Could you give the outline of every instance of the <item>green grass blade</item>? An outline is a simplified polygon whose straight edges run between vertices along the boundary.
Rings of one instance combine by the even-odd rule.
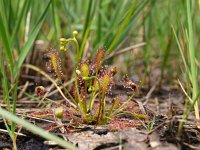
[[[102,18],[100,10],[103,8],[101,8],[102,6],[102,0],[99,0],[98,9],[98,15],[97,28],[98,26],[97,31],[97,40],[101,40],[102,28]]]
[[[88,27],[89,23],[91,19],[91,14],[92,8],[93,0],[89,0],[89,2],[86,16],[85,21],[84,28],[83,32],[82,39],[84,39],[85,34]]]
[[[125,6],[127,3],[127,1],[118,1],[116,4],[116,8],[112,11],[114,11],[111,18],[108,18],[109,13],[108,11],[103,9],[101,10],[100,11],[102,18],[102,22],[103,20],[105,24],[106,32],[101,33],[104,35],[101,39],[96,39],[95,48],[94,48],[95,50],[102,46],[102,45],[107,46],[111,43],[111,39],[113,39],[114,35],[116,32],[118,28],[120,22],[124,15],[124,13],[126,13],[127,12],[123,9],[121,8],[125,8]],[[108,6],[106,6],[110,3],[111,3],[110,5],[115,2],[111,1],[106,4],[101,4],[103,5],[102,8],[106,7],[110,7]]]
[[[180,43],[174,28],[172,25],[172,29],[177,43],[178,47],[179,50],[184,64],[186,71],[188,74],[189,78],[191,78],[191,75],[188,64],[187,63],[185,57],[183,53],[183,50]]]
[[[124,19],[124,20],[116,34],[110,45],[108,49],[108,52],[112,52],[114,48],[120,37],[120,36],[125,28],[128,24],[129,23],[132,16],[136,8],[136,4],[133,3],[133,5],[132,3],[125,18]]]
[[[13,85],[11,86],[14,86],[10,89],[12,89],[12,97],[13,101],[12,108],[13,106],[12,113],[12,114],[16,114],[16,109],[17,105],[16,107],[17,103],[17,92],[18,88],[17,90],[18,86],[17,82]],[[12,135],[14,135],[15,129],[15,122],[12,121],[11,124],[11,131]]]
[[[20,25],[22,21],[25,16],[25,14],[27,11],[30,5],[30,1],[24,1],[22,8],[20,9],[19,16],[17,16],[15,26],[14,25],[13,33],[11,39],[11,48],[15,45],[13,44],[17,41],[16,37],[17,39],[17,34],[20,29],[19,30],[20,26]]]
[[[115,21],[113,20],[112,19],[112,24],[115,26],[110,26],[109,30],[108,31],[105,35],[101,42],[100,43],[103,41],[105,46],[108,46],[108,52],[112,52],[116,47],[117,46],[122,42],[133,27],[136,19],[138,18],[142,11],[148,3],[148,1],[142,1],[138,3],[134,2],[132,2],[125,4],[129,6],[131,6],[130,7],[121,12],[121,15],[119,14]],[[131,5],[129,4],[131,3]],[[125,5],[124,3],[123,5]],[[118,13],[117,11],[116,13]]]
[[[17,124],[21,125],[25,128],[33,133],[37,134],[46,139],[51,140],[55,142],[59,145],[63,147],[64,148],[69,148],[71,150],[77,150],[77,148],[73,145],[54,135],[47,131],[43,130],[43,129],[36,126],[23,119],[20,118],[5,110],[0,107],[0,114],[7,119],[8,119],[16,123]]]
[[[3,101],[7,106],[8,111],[11,112],[10,96],[8,79],[6,75],[6,71],[5,67],[3,63],[4,59],[3,60],[3,56],[1,53],[0,58],[0,78],[2,82],[1,81],[2,85],[1,85],[3,88]],[[13,129],[14,125],[12,121],[11,124],[13,124],[11,128],[13,128],[11,129],[10,129],[4,117],[3,119],[4,123],[8,132],[10,137],[13,138],[13,134],[12,133],[14,132],[10,131]]]
[[[0,16],[0,33],[3,44],[5,49],[5,53],[8,60],[8,62],[10,66],[9,68],[10,68],[11,73],[12,73],[14,66],[14,61],[11,49],[11,46],[9,40],[10,42],[8,35],[8,31],[5,27],[5,25],[2,19],[1,14]]]
[[[93,18],[94,12],[92,13],[93,0],[89,0],[89,2],[86,16],[85,21],[83,32],[82,39],[82,43],[81,43],[79,55],[79,59],[82,58],[83,52],[87,38],[89,34],[90,28]]]
[[[11,131],[5,118],[3,117],[1,118],[3,119],[6,129],[7,130],[10,137],[13,138],[11,132]]]
[[[198,83],[196,79],[197,79],[197,70],[195,62],[195,52],[194,45],[193,32],[193,28],[191,15],[192,17],[191,13],[190,2],[189,0],[187,2],[187,16],[189,36],[189,55],[190,59],[191,71],[192,80],[191,80],[193,87],[193,100],[197,95],[198,87]]]
[[[20,55],[19,56],[19,60],[18,60],[14,70],[15,75],[15,79],[17,77],[19,70],[22,64],[31,48],[31,47],[35,40],[42,25],[44,19],[46,15],[48,9],[51,3],[51,2],[50,0],[43,12],[35,26],[30,34],[30,36],[24,47],[21,51]]]
[[[0,14],[4,23],[4,26],[7,27],[7,31],[9,31],[8,28],[8,13],[7,9],[8,5],[7,7],[8,3],[7,5],[8,1],[6,0],[1,0],[0,3]]]
[[[3,92],[3,100],[6,105],[7,103],[7,107],[10,112],[11,110],[10,106],[10,102],[9,91],[8,80],[6,76],[6,72],[5,67],[3,63],[3,59],[4,60],[2,56],[2,55],[1,53],[0,60],[0,75],[2,75],[2,78],[0,78],[2,82]]]
[[[131,18],[130,21],[124,29],[119,37],[119,38],[116,42],[116,44],[114,44],[114,48],[110,51],[113,51],[115,47],[119,45],[127,36],[133,27],[136,20],[140,15],[142,11],[147,5],[149,1],[144,1],[142,2],[137,5],[137,8],[134,12],[134,13]]]
[[[190,3],[192,3],[188,0],[187,1],[187,17],[188,29],[189,35],[188,33],[189,39],[188,37],[189,41],[189,54],[190,62],[191,74],[192,90],[192,94],[193,102],[197,96],[199,88],[198,86],[198,82],[197,77],[198,79],[197,72],[197,67],[195,61],[196,57],[195,56],[195,50],[194,46],[193,31],[192,18],[191,11],[191,7]],[[200,118],[199,113],[198,99],[194,106],[195,114],[196,119],[199,119]],[[198,122],[198,128],[200,128],[200,124]]]
[[[58,14],[56,6],[56,1],[54,0],[52,0],[52,11],[53,21],[55,33],[55,39],[54,40],[55,42],[60,40],[57,39],[59,39],[60,33],[60,26],[59,28],[60,23],[58,18]],[[55,43],[58,44],[58,43],[59,42]]]

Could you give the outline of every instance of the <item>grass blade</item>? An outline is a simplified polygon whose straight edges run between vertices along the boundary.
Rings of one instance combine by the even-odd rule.
[[[54,135],[47,131],[43,130],[43,129],[36,126],[23,119],[20,118],[5,110],[0,107],[0,114],[7,119],[8,119],[16,123],[17,124],[21,125],[25,128],[33,133],[37,134],[46,139],[54,141],[59,145],[63,147],[64,148],[69,148],[71,150],[77,150],[77,149],[73,144],[69,143],[58,137]]]
[[[186,71],[188,74],[189,78],[191,78],[191,75],[188,64],[187,63],[185,57],[183,53],[183,50],[180,43],[174,28],[172,25],[172,29],[177,43],[178,47],[179,50],[184,64]]]
[[[17,40],[16,41],[17,35],[18,30],[19,32],[20,25],[22,21],[23,17],[25,17],[25,12],[26,14],[28,7],[29,9],[30,1],[25,1],[23,4],[22,8],[20,9],[21,11],[19,13],[19,17],[18,15],[16,20],[18,21],[16,22],[13,30],[13,33],[11,39],[11,49],[14,45],[14,44]]]
[[[60,26],[59,28],[60,23],[57,15],[58,14],[56,5],[56,1],[54,0],[52,0],[52,11],[53,21],[55,33],[55,37],[54,41],[58,41],[60,34]]]
[[[18,60],[16,65],[14,69],[15,77],[16,78],[18,74],[20,68],[27,55],[30,50],[32,45],[35,40],[42,25],[44,19],[46,15],[48,9],[51,3],[51,2],[50,0],[43,12],[35,26],[30,34],[30,37],[29,37],[27,42],[21,52],[19,56],[19,60]]]
[[[5,67],[3,63],[3,58],[1,53],[0,60],[0,72],[2,76],[3,77],[0,76],[1,78],[3,90],[3,100],[6,105],[7,103],[7,107],[9,111],[11,111],[10,102],[9,91],[8,80],[6,76],[6,72]]]
[[[190,2],[191,1],[187,0],[187,18],[188,24],[189,40],[189,56],[190,60],[191,74],[191,78],[192,76],[191,80],[193,88],[192,89],[192,94],[193,100],[197,97],[199,86],[198,88],[198,84],[197,77],[198,79],[197,73],[197,69],[195,61],[195,51],[194,47],[193,30],[192,20],[191,16],[192,18],[191,11],[191,7]],[[200,118],[199,116],[199,112],[198,101],[197,101],[194,106],[196,119],[199,119]],[[200,128],[200,125],[198,125],[198,128]]]
[[[129,23],[132,16],[136,8],[136,4],[131,4],[131,8],[130,6],[128,13],[125,18],[119,29],[111,43],[108,49],[109,52],[111,52],[114,48],[116,44],[120,37],[120,36],[125,28],[128,24]]]
[[[8,36],[8,31],[5,27],[5,25],[2,19],[1,14],[0,16],[0,33],[1,37],[5,50],[6,56],[8,60],[8,62],[10,66],[9,68],[10,68],[11,73],[12,73],[14,66],[14,61],[11,49],[11,47]]]
[[[89,34],[90,28],[93,18],[93,16],[94,12],[92,12],[93,0],[90,0],[88,6],[87,14],[86,17],[84,27],[82,38],[82,42],[80,48],[79,59],[82,58],[83,52],[87,38]]]

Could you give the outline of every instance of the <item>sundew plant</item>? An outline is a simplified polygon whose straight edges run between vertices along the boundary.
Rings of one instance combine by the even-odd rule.
[[[66,106],[55,109],[55,114],[58,118],[62,118],[64,116],[63,113],[67,113],[63,109],[67,108],[68,116],[75,118],[78,116],[80,122],[88,124],[98,124],[96,125],[106,124],[111,121],[118,116],[123,114],[127,114],[135,118],[140,119],[148,118],[147,116],[138,114],[137,115],[133,112],[126,109],[130,102],[138,91],[137,85],[126,77],[125,75],[122,81],[124,86],[130,89],[132,93],[128,99],[124,102],[118,97],[114,97],[109,103],[107,96],[111,91],[115,81],[114,78],[117,72],[117,68],[112,66],[104,65],[104,61],[106,57],[106,52],[103,48],[99,48],[94,58],[82,60],[82,55],[79,50],[79,45],[77,39],[77,31],[73,31],[73,38],[66,39],[61,37],[60,42],[60,51],[64,51],[67,56],[67,44],[74,43],[75,47],[76,57],[76,64],[74,70],[73,77],[74,81],[70,87],[64,87],[64,92],[67,98],[65,98],[66,102]],[[62,68],[61,54],[58,50],[52,49],[47,53],[49,57],[48,67],[52,67],[57,77],[59,84],[63,84],[62,74],[63,76]],[[36,93],[41,96],[45,92],[42,92],[46,89],[41,86],[36,87]]]

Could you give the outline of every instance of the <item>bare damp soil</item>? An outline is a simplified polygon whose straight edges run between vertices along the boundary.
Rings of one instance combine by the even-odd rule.
[[[200,131],[197,127],[196,129],[195,120],[192,113],[188,121],[184,126],[182,136],[178,138],[178,126],[180,121],[182,117],[184,105],[184,97],[182,93],[176,88],[167,86],[161,90],[157,91],[156,89],[141,89],[141,94],[135,98],[135,101],[139,101],[145,104],[144,107],[146,111],[154,115],[152,118],[154,123],[153,128],[149,129],[147,128],[149,124],[146,121],[146,125],[141,125],[134,128],[127,128],[121,129],[117,131],[110,131],[107,126],[91,126],[84,125],[77,127],[73,127],[73,130],[68,131],[68,126],[63,125],[62,127],[57,127],[52,118],[47,118],[42,120],[26,116],[28,120],[37,125],[54,133],[78,146],[78,148],[82,150],[87,149],[92,149],[96,150],[105,149],[110,150],[124,148],[122,149],[149,150],[160,150],[158,149],[175,150],[181,149],[183,150],[198,149],[200,146]],[[46,140],[23,129],[18,133],[20,133],[17,138],[17,145],[19,150],[24,150],[35,149],[33,150],[62,149],[54,143]],[[18,102],[18,114],[27,113],[28,115],[31,106],[31,110],[38,110],[37,103],[31,102],[26,102],[22,100]],[[12,149],[12,142],[6,132],[0,131],[0,149]],[[2,120],[0,120],[0,129],[5,129],[5,127]],[[123,89],[120,88],[115,89],[116,93]],[[65,120],[61,121],[64,125]],[[52,120],[49,122],[45,121],[47,120]],[[17,130],[21,129],[19,126]]]

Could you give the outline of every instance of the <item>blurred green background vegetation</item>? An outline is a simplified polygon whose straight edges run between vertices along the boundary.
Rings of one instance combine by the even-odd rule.
[[[168,0],[164,1],[158,0],[145,0],[141,1],[135,0],[76,0],[73,1],[69,0],[34,1],[18,0],[13,1],[9,0],[1,0],[0,4],[1,20],[1,48],[1,54],[7,57],[4,61],[10,61],[11,65],[17,63],[16,71],[20,68],[22,63],[33,46],[36,39],[42,40],[49,43],[52,47],[59,48],[59,37],[70,37],[73,30],[77,30],[79,33],[80,49],[84,50],[86,47],[92,53],[96,51],[98,47],[104,47],[109,53],[143,42],[147,43],[144,47],[139,49],[139,53],[127,53],[123,55],[125,64],[122,71],[127,72],[132,65],[133,69],[137,70],[137,60],[141,61],[144,68],[144,76],[142,77],[145,81],[146,76],[152,70],[152,65],[155,64],[161,71],[161,79],[165,71],[167,71],[170,78],[175,74],[175,76],[180,73],[180,67],[176,65],[181,63],[181,59],[180,54],[177,48],[177,44],[172,31],[172,25],[177,33],[181,33],[187,25],[186,5],[186,1],[176,0]],[[198,37],[200,29],[198,25],[199,21],[198,16],[199,8],[198,1],[194,1],[192,5],[192,17],[194,29],[194,37],[195,47],[198,47],[199,43]],[[182,38],[182,43],[184,46],[184,38]],[[198,61],[200,56],[196,55]],[[4,39],[6,35],[8,39]]]
[[[9,0],[0,0],[0,30],[1,36],[0,40],[1,66],[2,77],[6,77],[2,83],[8,81],[12,86],[16,85],[16,82],[20,74],[20,69],[27,56],[32,50],[37,39],[46,43],[50,47],[59,48],[59,38],[64,37],[66,38],[72,36],[72,32],[76,29],[79,33],[78,37],[81,51],[89,51],[91,55],[100,47],[104,47],[108,54],[114,52],[136,45],[140,43],[146,43],[143,47],[137,49],[112,58],[111,60],[116,60],[120,66],[119,70],[132,74],[136,72],[143,84],[149,83],[152,72],[159,75],[152,80],[160,80],[161,84],[164,77],[168,82],[178,78],[182,78],[185,72],[182,60],[172,28],[173,27],[178,36],[186,58],[187,64],[189,64],[188,50],[186,33],[187,23],[186,1],[178,0],[145,0],[141,1],[137,0],[49,0],[42,1],[18,0],[13,1]],[[199,1],[192,1],[191,10],[192,10],[193,32],[195,52],[195,62],[199,69],[199,42],[198,37],[200,29],[199,22]]]

